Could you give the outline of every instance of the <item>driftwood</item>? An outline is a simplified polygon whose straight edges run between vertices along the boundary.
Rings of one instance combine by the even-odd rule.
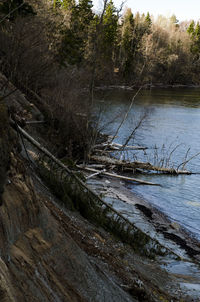
[[[26,125],[37,124],[43,124],[46,122],[44,121],[26,121]]]
[[[82,169],[89,172],[93,172],[96,174],[92,174],[91,177],[90,176],[87,178],[90,178],[94,176],[98,174],[98,175],[101,174],[111,177],[112,177],[123,180],[127,181],[131,181],[139,183],[145,185],[149,185],[160,186],[160,184],[158,184],[142,180],[130,177],[128,177],[111,173],[107,172],[104,170],[99,171],[91,168],[86,167],[88,166],[83,166],[79,165],[77,167],[80,169]]]
[[[106,166],[102,164],[87,164],[88,169],[89,168],[100,169],[104,169]]]
[[[99,171],[95,170],[98,171],[86,177],[87,180],[99,175],[103,173],[105,170]]]
[[[142,146],[131,146],[127,145],[126,144],[125,149],[136,150],[145,150],[149,148]],[[111,146],[115,146],[120,148],[120,149],[124,146],[118,143],[113,142]]]
[[[183,170],[177,170],[172,168],[168,168],[153,166],[152,164],[143,162],[136,161],[132,162],[125,161],[112,158],[105,156],[98,156],[94,155],[90,157],[90,159],[96,162],[107,165],[113,165],[117,167],[119,168],[117,169],[127,170],[131,170],[135,171],[138,169],[140,169],[150,171],[156,171],[162,173],[175,175],[184,174],[190,175],[191,174],[193,174],[189,171]]]
[[[112,142],[111,144],[107,143],[105,143],[94,145],[93,149],[96,151],[100,151],[100,153],[106,146],[106,150],[103,150],[104,151],[106,152],[121,151],[122,147],[123,151],[130,150],[146,150],[147,148],[148,147],[138,146],[125,146],[124,149],[123,146],[123,145],[116,143]]]

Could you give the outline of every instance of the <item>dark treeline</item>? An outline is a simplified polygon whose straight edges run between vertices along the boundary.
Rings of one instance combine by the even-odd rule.
[[[148,83],[177,84],[199,84],[200,80],[199,77],[200,65],[199,61],[200,47],[200,27],[199,23],[191,22],[183,22],[179,23],[175,15],[168,18],[160,16],[155,20],[149,15],[134,13],[128,8],[122,12],[122,8],[117,9],[112,0],[106,0],[102,1],[102,11],[98,14],[94,14],[92,1],[86,0],[79,0],[78,3],[74,0],[44,0],[39,4],[35,1],[28,1],[24,5],[20,6],[23,2],[22,0],[9,0],[0,5],[0,10],[3,16],[14,10],[4,21],[14,22],[17,16],[37,15],[41,18],[45,19],[45,30],[49,40],[49,47],[59,63],[66,66],[76,66],[79,68],[84,66],[91,77],[91,83],[95,80],[96,84],[117,83],[135,84]]]
[[[85,64],[92,67],[93,73],[95,67],[95,77],[98,84],[105,83],[116,83],[135,84],[148,83],[177,84],[199,84],[199,76],[200,66],[199,62],[200,46],[200,28],[199,23],[191,22],[183,22],[179,23],[174,14],[169,18],[161,16],[155,20],[148,14],[133,13],[128,7],[122,14],[122,8],[117,9],[112,0],[102,2],[102,11],[99,15],[94,13],[92,9],[92,1],[85,0],[81,0],[77,3],[73,0],[55,0],[53,6],[57,14],[62,13],[68,22],[61,30],[61,42],[59,50],[60,61],[65,64]]]
[[[161,16],[155,20],[149,15],[134,13],[128,8],[122,13],[121,9],[116,8],[112,0],[102,2],[102,11],[99,15],[94,13],[92,9],[92,1],[85,0],[81,0],[77,3],[73,0],[55,0],[53,6],[57,14],[62,13],[69,22],[61,29],[61,44],[59,50],[60,61],[65,64],[86,64],[95,70],[95,77],[98,84],[105,83],[116,83],[135,84],[148,83],[177,84],[199,84],[199,76],[200,66],[199,62],[200,46],[200,28],[199,23],[191,22],[185,22],[179,23],[174,14],[169,18]]]

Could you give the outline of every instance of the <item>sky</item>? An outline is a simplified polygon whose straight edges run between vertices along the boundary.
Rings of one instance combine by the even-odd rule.
[[[124,7],[130,7],[132,10],[133,14],[137,12],[138,10],[140,13],[144,13],[146,14],[148,12],[155,17],[160,14],[170,17],[171,15],[175,14],[177,18],[179,21],[190,20],[194,19],[196,21],[200,19],[200,0],[127,0],[125,4],[124,3]],[[96,9],[102,6],[103,0],[93,0],[94,8]],[[121,2],[123,1],[119,0],[113,0],[115,6],[119,7]]]

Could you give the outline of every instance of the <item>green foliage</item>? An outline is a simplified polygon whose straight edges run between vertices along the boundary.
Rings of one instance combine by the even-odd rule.
[[[121,63],[121,69],[125,78],[129,78],[131,73],[133,70],[134,58],[136,49],[136,45],[135,28],[135,21],[131,10],[130,9],[126,11],[126,12],[123,19],[122,30],[121,51],[122,58],[120,59]]]
[[[62,3],[63,8],[67,10],[72,10],[75,6],[76,5],[75,0],[63,0]]]
[[[124,78],[128,81],[133,80],[137,75],[137,64],[143,60],[141,50],[144,36],[150,34],[151,32],[152,21],[150,17],[149,13],[147,13],[146,18],[143,14],[142,16],[138,13],[134,18],[132,13],[130,9],[127,9],[124,16],[121,31],[121,57],[119,61],[121,62],[121,70]]]
[[[54,0],[53,3],[53,7],[54,9],[59,8],[63,8],[67,10],[71,10],[76,5],[75,0]]]
[[[151,26],[152,22],[152,21],[150,17],[150,16],[149,12],[148,12],[145,18],[145,22],[148,30]]]
[[[199,22],[197,22],[195,30],[195,35],[199,40],[200,36],[200,27]]]
[[[187,29],[187,31],[192,37],[194,35],[195,31],[195,23],[193,19],[192,21]]]
[[[70,29],[65,29],[67,30],[63,31],[61,45],[59,52],[59,56],[62,63],[63,62],[68,61],[66,62],[70,64],[73,65],[75,64],[78,65],[82,62],[84,54],[84,43],[82,39],[72,30]]]
[[[194,55],[193,60],[194,62],[199,60],[200,54],[200,26],[198,21],[195,27],[195,21],[192,21],[189,26],[187,30],[187,31],[189,34],[192,42],[191,45],[190,50],[193,55]]]
[[[174,83],[200,82],[199,73],[200,35],[200,31],[199,24],[192,21],[186,30],[184,23],[179,24],[175,14],[168,18],[161,16],[155,22],[148,12],[146,15],[137,13],[133,14],[129,8],[120,19],[119,14],[116,8],[113,0],[108,0],[105,10],[102,15],[97,15],[92,11],[92,0],[81,0],[77,1],[73,0],[49,0],[50,5],[48,13],[53,12],[51,17],[46,12],[43,17],[41,10],[39,15],[41,19],[44,18],[44,30],[47,32],[49,47],[55,54],[55,59],[65,66],[76,65],[80,68],[87,66],[87,71],[88,79],[95,78],[91,83],[101,84],[101,80],[105,83],[133,83],[138,84],[155,82]],[[32,8],[27,2],[16,10],[13,14],[8,16],[8,19],[12,21],[18,16],[26,16],[34,13]],[[0,11],[5,14],[22,4],[23,0],[8,0],[0,4]],[[39,5],[33,2],[34,8]],[[18,18],[21,19],[35,19],[34,18]],[[7,22],[7,26],[12,23]],[[47,58],[49,53],[47,49]]]
[[[111,48],[114,43],[115,43],[117,35],[117,32],[118,18],[116,14],[116,9],[114,5],[112,0],[109,1],[107,5],[103,19],[103,26],[104,24],[103,31],[103,35],[105,47],[109,45]]]
[[[199,35],[200,30],[198,25],[193,22],[189,25],[187,31],[173,14],[170,18],[160,16],[157,21],[153,21],[149,13],[145,14],[136,13],[134,16],[131,9],[127,9],[121,19],[112,0],[108,1],[104,12],[102,16],[95,15],[92,10],[92,1],[86,0],[80,0],[77,4],[70,0],[63,1],[59,0],[57,5],[62,9],[67,10],[70,15],[70,25],[62,29],[61,33],[62,37],[61,45],[59,53],[60,61],[71,65],[86,66],[92,75],[91,78],[95,76],[97,82],[102,80],[111,83],[116,80],[124,83],[160,82],[172,84],[177,83],[185,83],[192,81],[193,77],[197,81],[198,68],[193,66],[191,62],[197,62],[200,50]],[[187,37],[187,32],[191,40],[191,45]]]
[[[62,40],[60,49],[59,54],[60,54],[61,62],[66,62],[70,64],[75,64],[79,65],[83,60],[87,42],[88,40],[89,27],[94,18],[94,14],[92,11],[92,1],[88,0],[80,0],[76,6],[74,0],[67,0],[62,2],[62,6],[64,9],[69,11],[71,15],[69,28],[63,28],[61,32],[62,36]]]

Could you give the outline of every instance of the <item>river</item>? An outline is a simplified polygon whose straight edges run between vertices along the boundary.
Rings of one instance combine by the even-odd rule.
[[[147,115],[142,125],[138,129],[133,139],[130,140],[129,145],[137,144],[148,148],[146,152],[140,151],[130,151],[124,155],[131,160],[136,159],[150,162],[156,164],[164,159],[164,165],[170,162],[170,166],[176,167],[181,163],[185,161],[187,151],[187,159],[200,152],[200,88],[181,88],[165,89],[157,89],[147,90],[140,92],[134,101],[133,106],[121,128],[115,142],[123,144],[143,115]],[[152,182],[161,184],[161,187],[127,184],[128,188],[166,214],[171,220],[176,222],[182,226],[200,241],[200,174],[175,176],[159,175],[158,174],[144,175],[138,174],[138,177]],[[104,91],[97,91],[95,95],[95,112],[99,117],[99,125],[102,131],[110,134],[114,134],[130,105],[133,96],[135,92],[128,90],[113,89]],[[197,156],[184,167],[193,172],[200,173],[200,156]]]

